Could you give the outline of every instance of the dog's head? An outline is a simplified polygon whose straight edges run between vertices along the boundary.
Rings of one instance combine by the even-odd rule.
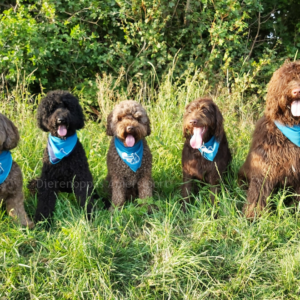
[[[203,143],[208,142],[213,135],[219,143],[220,142],[224,133],[223,126],[223,118],[216,104],[209,98],[201,98],[195,100],[186,106],[184,115],[183,120],[183,133],[185,138],[190,138],[192,135],[193,137],[190,142],[192,148],[196,149],[201,147]]]
[[[275,71],[269,83],[268,87],[266,105],[265,114],[267,118],[273,121],[277,120],[282,123],[290,126],[300,124],[300,61],[289,63],[285,63],[282,67]]]
[[[71,94],[65,91],[61,91],[57,90],[48,93],[45,98],[44,97],[39,105],[37,115],[38,125],[43,131],[50,132],[52,136],[55,136],[61,138],[65,138],[75,134],[76,130],[83,128],[84,124],[84,116],[80,105],[78,99]]]
[[[115,136],[119,138],[127,147],[131,147],[138,141],[151,134],[150,121],[145,110],[142,105],[135,101],[131,100],[127,100],[119,103],[113,110],[109,115],[107,119],[107,127],[106,131],[107,135],[111,136]]]
[[[0,112],[0,151],[9,150],[10,150],[16,147],[20,138],[19,135],[17,127],[6,117],[2,114]]]

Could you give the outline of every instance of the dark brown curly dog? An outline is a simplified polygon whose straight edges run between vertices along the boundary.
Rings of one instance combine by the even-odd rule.
[[[7,213],[15,219],[19,221],[22,225],[27,226],[30,228],[34,228],[34,223],[29,219],[25,211],[24,206],[24,195],[22,189],[23,184],[23,180],[21,170],[17,163],[13,161],[11,167],[10,171],[7,177],[1,185],[0,183],[0,202],[3,200],[6,205]],[[0,153],[3,154],[3,151],[8,151],[16,147],[20,138],[19,139],[19,135],[18,130],[14,124],[7,118],[4,115],[0,114]],[[2,166],[5,168],[1,163],[0,166],[2,171]]]
[[[264,116],[257,122],[248,156],[244,164],[239,171],[239,183],[243,181],[248,182],[247,201],[243,208],[246,217],[253,218],[256,213],[260,213],[266,205],[266,199],[274,188],[286,185],[294,188],[296,193],[300,195],[300,148],[286,137],[275,124],[276,121],[286,126],[300,125],[300,61],[285,64],[274,73],[268,86],[266,105]]]
[[[226,169],[231,160],[231,156],[223,126],[223,118],[216,104],[209,97],[195,100],[186,106],[183,121],[183,134],[186,139],[184,145],[182,153],[182,168],[183,174],[182,197],[184,198],[183,205],[183,209],[185,210],[186,202],[189,202],[189,196],[191,192],[196,192],[195,186],[192,179],[195,179],[207,182],[211,185],[211,201],[214,202],[214,196],[217,192],[217,186],[220,180],[220,176]],[[209,142],[214,137],[219,144],[219,148],[215,157],[209,157],[212,161],[209,160],[202,155],[199,149],[205,143]]]
[[[127,100],[118,104],[109,115],[107,121],[107,127],[106,134],[112,137],[107,156],[107,160],[108,174],[106,179],[108,182],[112,201],[111,212],[116,207],[122,206],[127,199],[134,198],[142,198],[152,197],[152,155],[145,139],[151,132],[149,119],[145,110],[140,104],[132,100]],[[141,158],[141,166],[134,172],[123,160],[118,153],[115,144],[115,138],[118,138],[121,144],[125,146],[129,150],[141,141],[143,148],[143,156],[136,158],[136,162]],[[135,159],[133,154],[131,160]],[[126,159],[131,155],[126,155]]]

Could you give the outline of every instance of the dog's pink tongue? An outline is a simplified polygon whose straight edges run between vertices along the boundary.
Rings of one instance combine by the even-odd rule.
[[[59,135],[63,137],[64,135],[65,137],[67,133],[67,129],[65,125],[61,125],[58,127],[58,131],[57,131]]]
[[[202,127],[198,128],[194,127],[193,132],[193,136],[190,141],[190,144],[192,148],[197,149],[201,147],[203,143],[203,135],[205,131],[205,127]]]
[[[135,142],[135,138],[131,135],[128,135],[125,140],[126,145],[127,147],[131,147],[134,146]]]
[[[291,111],[293,116],[298,117],[300,116],[300,101],[293,101],[291,105]]]

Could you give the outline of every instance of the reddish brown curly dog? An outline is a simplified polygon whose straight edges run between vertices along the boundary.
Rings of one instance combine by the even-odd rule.
[[[217,191],[217,185],[219,182],[220,176],[226,169],[231,160],[231,156],[223,126],[223,118],[216,104],[209,97],[195,100],[186,106],[183,118],[183,134],[186,139],[184,145],[182,153],[182,168],[183,174],[182,197],[184,198],[183,205],[183,209],[185,210],[186,202],[189,202],[189,196],[191,192],[196,192],[195,185],[191,179],[195,179],[207,182],[211,185],[211,201],[214,202],[214,195]],[[198,149],[214,140],[220,144],[215,156],[207,156],[204,151],[203,155]]]
[[[13,161],[11,167],[10,171],[8,175],[2,184],[0,184],[0,202],[3,200],[6,205],[7,213],[15,219],[19,221],[22,225],[27,226],[30,228],[34,228],[34,223],[29,219],[25,211],[24,206],[24,195],[22,189],[23,184],[23,180],[21,170],[17,163]],[[19,135],[18,130],[14,124],[7,118],[4,115],[0,114],[0,153],[4,155],[4,151],[8,151],[16,147],[20,138],[19,139]],[[3,172],[6,167],[2,162],[0,165]]]
[[[300,124],[300,61],[285,64],[274,73],[268,86],[266,105],[264,116],[257,122],[253,136],[252,143],[246,161],[239,171],[239,183],[243,181],[248,182],[247,201],[243,208],[246,217],[253,218],[256,213],[260,213],[266,206],[266,199],[274,188],[285,185],[293,187],[296,193],[300,195],[300,148],[286,137],[276,125],[275,121],[285,126],[292,126]]]
[[[150,122],[145,110],[138,102],[131,100],[127,100],[118,104],[109,115],[107,121],[107,127],[106,134],[112,137],[107,156],[107,160],[108,174],[106,180],[108,181],[112,202],[111,211],[116,207],[122,206],[127,199],[134,198],[142,198],[152,197],[152,156],[145,137],[151,134]],[[121,148],[127,151],[139,145],[143,146],[143,152],[142,157],[134,153],[130,154],[122,153],[122,159],[116,148],[116,138]],[[140,163],[140,167],[135,171],[128,166],[127,162],[132,163]]]

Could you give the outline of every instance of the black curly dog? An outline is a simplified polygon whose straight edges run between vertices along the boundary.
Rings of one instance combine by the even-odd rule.
[[[74,193],[80,205],[83,207],[87,204],[87,213],[90,215],[94,198],[92,194],[93,190],[93,180],[82,144],[78,141],[70,154],[62,159],[57,164],[52,164],[49,159],[48,148],[46,147],[44,151],[42,173],[40,178],[32,181],[29,185],[36,186],[38,193],[38,201],[35,220],[38,221],[51,217],[55,207],[56,197],[59,191],[70,193]],[[38,108],[37,117],[38,125],[43,131],[50,132],[52,136],[64,139],[73,135],[80,129],[84,127],[84,116],[80,105],[78,99],[71,94],[65,91],[56,90],[48,93],[42,100]]]

